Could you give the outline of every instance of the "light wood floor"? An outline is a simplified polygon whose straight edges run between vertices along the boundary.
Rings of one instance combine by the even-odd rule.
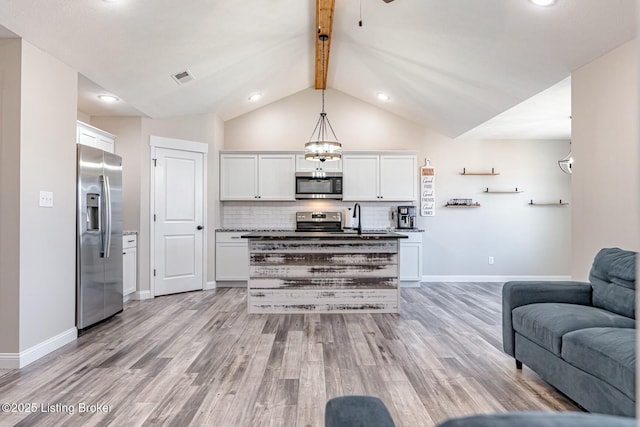
[[[247,315],[245,290],[236,288],[182,294],[126,303],[124,312],[61,349],[19,371],[0,371],[0,402],[34,403],[35,413],[0,413],[0,425],[36,426],[147,425],[247,427],[262,426],[324,426],[324,403],[331,397],[352,394],[376,395],[384,401],[398,426],[432,426],[448,418],[470,414],[526,410],[580,410],[526,368],[517,372],[512,359],[501,352],[501,285],[493,283],[430,283],[414,289],[402,289],[401,315],[369,314]],[[107,413],[79,413],[81,403],[109,405]]]

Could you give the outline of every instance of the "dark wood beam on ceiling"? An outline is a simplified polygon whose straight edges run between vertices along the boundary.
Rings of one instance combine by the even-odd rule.
[[[315,36],[316,40],[315,71],[315,89],[326,89],[326,84],[328,72],[329,56],[330,50],[333,19],[335,0],[317,0],[316,27],[316,32]],[[321,35],[327,35],[328,37],[324,44],[324,65],[323,62],[323,44],[319,36]],[[324,66],[324,80],[323,77],[323,64]]]

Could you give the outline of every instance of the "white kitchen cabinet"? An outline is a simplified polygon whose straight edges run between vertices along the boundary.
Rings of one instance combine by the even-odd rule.
[[[136,291],[137,285],[137,234],[127,234],[122,236],[123,242],[123,295],[125,298]]]
[[[400,239],[400,279],[402,287],[419,287],[422,276],[422,232],[407,232],[405,233],[399,232],[409,237],[406,239]]]
[[[100,149],[111,153],[115,153],[115,136],[102,130],[80,121],[77,121],[77,144],[85,145]]]
[[[263,154],[258,156],[258,198],[261,200],[295,200],[295,156],[291,154]]]
[[[304,154],[297,154],[296,157],[296,172],[315,172],[319,171],[330,172],[342,172],[342,160],[330,161],[321,162],[317,161],[306,160]]]
[[[282,201],[295,200],[295,154],[248,154],[222,153],[220,157],[220,200],[245,200]]]
[[[223,282],[227,281],[232,282],[246,282],[249,277],[249,259],[248,240],[241,237],[246,232],[216,232],[216,278],[217,286],[225,286]]]
[[[380,200],[379,195],[379,163],[380,157],[377,155],[354,155],[343,155],[343,200],[348,201],[359,201]]]
[[[417,157],[414,155],[380,155],[380,189],[381,199],[396,201],[413,201],[417,200],[418,171],[417,162]]]
[[[348,201],[415,201],[417,197],[417,188],[418,176],[417,159],[415,155],[377,154],[344,154],[343,159],[343,200]]]
[[[258,190],[258,156],[254,154],[221,154],[220,161],[220,196],[221,200],[253,200],[257,198]]]

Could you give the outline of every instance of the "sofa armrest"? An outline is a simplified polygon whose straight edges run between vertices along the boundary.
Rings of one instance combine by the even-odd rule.
[[[502,291],[502,316],[503,348],[505,352],[514,357],[515,353],[514,347],[515,333],[513,329],[512,316],[512,310],[520,306],[529,304],[550,302],[575,304],[584,305],[591,305],[591,285],[585,282],[565,281],[556,281],[552,282],[538,281],[511,281],[504,284]]]

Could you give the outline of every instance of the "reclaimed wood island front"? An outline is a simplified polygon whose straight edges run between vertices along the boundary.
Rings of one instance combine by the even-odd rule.
[[[327,313],[331,312],[350,313],[399,313],[399,240],[407,236],[395,233],[366,233],[360,234],[345,232],[252,232],[241,237],[249,239],[250,270],[248,284],[248,313],[301,313],[314,312]]]

